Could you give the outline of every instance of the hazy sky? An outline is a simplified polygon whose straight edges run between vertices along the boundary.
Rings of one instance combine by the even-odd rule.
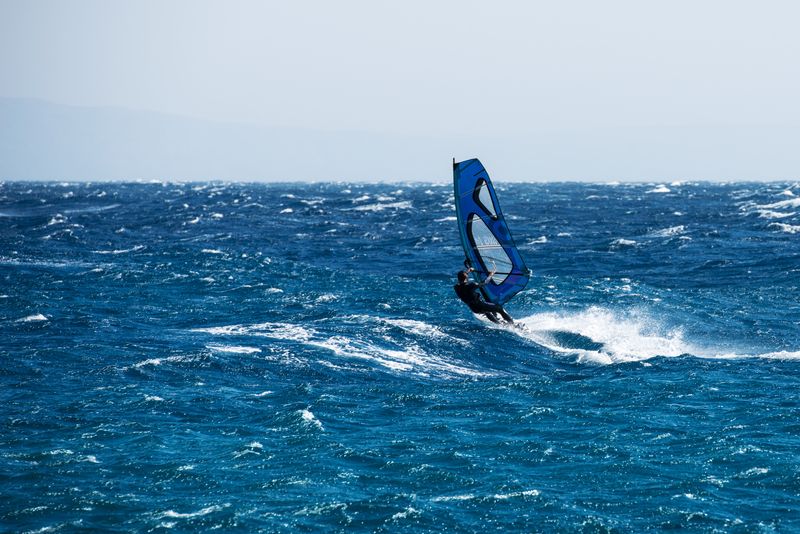
[[[380,1],[273,2],[247,1],[0,1],[0,97],[30,97],[66,104],[153,110],[199,118],[295,128],[360,131],[415,136],[497,137],[535,140],[552,132],[568,143],[573,133],[591,153],[592,131],[672,131],[679,146],[681,133],[696,128],[776,128],[795,136],[800,129],[800,3],[792,1],[564,1],[560,2]],[[768,171],[790,173],[797,157],[781,153],[787,166]],[[582,173],[591,179],[592,166],[564,170],[566,177]],[[597,163],[603,174],[625,166]]]

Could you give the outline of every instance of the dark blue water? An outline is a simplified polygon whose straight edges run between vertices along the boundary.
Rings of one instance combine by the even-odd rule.
[[[506,307],[526,329],[500,328],[474,318],[456,298],[451,287],[462,260],[449,185],[42,184],[0,183],[0,531],[338,531],[634,531],[684,528],[700,532],[787,532],[800,530],[800,186],[789,184],[672,184],[662,185],[496,184],[510,226],[534,276],[528,288]]]

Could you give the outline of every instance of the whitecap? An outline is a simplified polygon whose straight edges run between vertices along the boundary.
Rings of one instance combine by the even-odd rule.
[[[683,331],[679,328],[667,329],[648,316],[637,313],[620,314],[598,307],[592,307],[578,312],[542,313],[523,318],[517,321],[524,329],[510,329],[515,333],[555,352],[575,356],[579,362],[606,364],[645,360],[658,356],[678,356],[686,354],[700,354],[700,350],[683,340]]]
[[[647,193],[670,193],[671,191],[666,185],[662,184],[661,184],[652,189],[647,191]]]
[[[177,356],[172,356],[164,358],[152,358],[144,360],[135,364],[130,367],[139,369],[148,366],[160,366],[163,362],[177,363],[190,362],[199,359],[195,356],[179,355]]]
[[[434,222],[453,222],[457,221],[457,217],[455,216],[446,216],[446,217],[435,219]]]
[[[168,510],[160,515],[161,518],[190,518],[204,516],[216,512],[220,511],[226,507],[231,506],[227,503],[221,506],[219,505],[209,506],[195,512],[183,513],[176,512],[172,510]]]
[[[288,214],[293,213],[294,210],[291,208],[285,208],[278,213],[283,214]]]
[[[410,506],[403,511],[395,513],[391,518],[391,520],[395,520],[404,519],[411,515],[418,514],[420,511]]]
[[[368,211],[377,212],[389,209],[399,210],[404,209],[412,209],[412,201],[400,201],[398,202],[389,203],[383,204],[373,204],[358,206],[354,208],[351,208],[351,210],[360,211]]]
[[[423,374],[432,371],[437,371],[455,375],[476,376],[487,376],[486,373],[465,367],[425,352],[415,343],[406,344],[401,348],[390,348],[365,341],[353,339],[343,336],[326,336],[313,329],[287,323],[262,323],[251,325],[234,325],[194,329],[191,331],[234,336],[240,335],[268,337],[274,339],[298,342],[309,346],[327,349],[338,357],[359,359],[373,362],[394,371],[415,371]],[[457,341],[448,336],[437,327],[414,320],[377,318],[366,316],[349,316],[352,319],[372,321],[397,327],[417,335]]]
[[[145,401],[150,402],[163,402],[164,400],[163,398],[155,395],[146,395],[144,399]]]
[[[754,467],[743,472],[738,475],[741,478],[746,478],[754,476],[763,475],[768,473],[770,469],[759,467]]]
[[[64,210],[65,213],[71,213],[75,214],[84,213],[92,213],[101,212],[117,208],[122,204],[114,204],[99,206],[92,206],[80,208],[68,209]]]
[[[442,496],[433,497],[430,501],[437,502],[458,501],[462,501],[471,500],[476,498],[474,494],[460,494],[462,495]]]
[[[795,234],[800,232],[800,226],[796,225],[792,225],[781,223],[772,223],[768,225],[771,228],[777,228],[783,232],[791,234]]]
[[[536,496],[540,495],[540,491],[535,489],[526,490],[504,494],[495,494],[493,497],[494,499],[503,500],[519,497],[528,496]]]
[[[221,219],[225,216],[221,213],[215,212],[216,213],[212,213],[211,216],[214,219]]]
[[[785,213],[787,212],[780,212],[769,210],[756,210],[760,218],[771,219],[779,219],[783,218],[790,217],[796,214],[795,212]]]
[[[548,240],[546,236],[541,236],[537,238],[529,241],[528,241],[527,245],[539,244],[543,244],[548,242]]]
[[[355,318],[365,318],[400,328],[406,332],[416,335],[426,337],[442,339],[447,339],[451,341],[458,341],[442,331],[439,327],[420,321],[409,319],[399,319],[379,317],[361,316],[352,316]]]
[[[796,208],[800,208],[800,198],[792,198],[786,200],[780,201],[773,203],[761,205],[755,206],[760,209],[773,209]]]
[[[234,325],[215,327],[192,329],[195,332],[202,332],[217,335],[247,335],[268,337],[277,339],[295,341],[308,341],[314,333],[314,331],[303,327],[286,323],[261,323],[250,325]]]
[[[224,353],[245,354],[252,354],[261,352],[260,348],[253,347],[230,345],[226,345],[210,344],[205,347],[211,350],[218,352]]]
[[[298,412],[300,415],[303,422],[309,425],[312,425],[320,430],[325,430],[322,424],[309,409],[305,409]]]
[[[620,247],[627,246],[633,246],[637,245],[637,241],[622,238],[618,238],[611,243],[612,246]]]
[[[92,253],[101,254],[105,254],[116,255],[121,254],[138,251],[143,249],[146,247],[143,245],[134,245],[136,246],[126,249],[104,250],[96,250]]]
[[[660,230],[655,231],[649,234],[650,237],[670,237],[674,236],[679,235],[685,232],[685,225],[678,225],[676,226],[670,227]]]
[[[50,320],[42,314],[33,314],[16,320],[16,322],[40,322]]]
[[[224,252],[218,249],[202,249],[202,253],[219,255],[224,254]]]
[[[62,224],[66,222],[68,219],[64,216],[61,214],[56,214],[55,216],[51,218],[49,222],[45,225],[50,226],[58,224]]]

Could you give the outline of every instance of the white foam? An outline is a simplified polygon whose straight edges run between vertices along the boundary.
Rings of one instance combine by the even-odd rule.
[[[209,506],[195,512],[183,513],[176,512],[172,510],[167,511],[162,513],[160,517],[163,518],[191,518],[204,516],[212,513],[220,511],[226,507],[231,505],[227,504],[221,506],[219,505]]]
[[[768,210],[762,210],[756,210],[760,218],[773,219],[779,219],[783,218],[790,217],[796,214],[796,212],[780,212]]]
[[[315,331],[300,326],[284,323],[261,323],[252,325],[233,325],[207,328],[191,329],[195,332],[203,332],[216,335],[245,335],[267,337],[277,339],[293,341],[306,341],[310,339]]]
[[[421,321],[410,319],[399,319],[383,317],[377,317],[362,315],[349,316],[355,319],[371,321],[396,327],[401,329],[408,333],[419,336],[437,339],[448,340],[452,342],[457,342],[462,341],[448,335],[438,327]]]
[[[48,318],[42,314],[33,314],[16,320],[16,322],[35,322],[48,321]]]
[[[506,329],[555,352],[575,357],[578,362],[607,365],[628,362],[642,362],[654,357],[673,357],[685,355],[709,359],[749,359],[800,360],[800,351],[783,351],[761,352],[753,351],[727,352],[717,347],[707,347],[685,341],[683,328],[667,328],[656,319],[642,311],[614,312],[596,306],[586,310],[575,312],[557,312],[543,313],[519,319],[517,323],[524,329],[510,328]],[[593,344],[602,344],[599,348],[580,347],[583,338]],[[578,341],[564,340],[565,335],[575,335]]]
[[[535,489],[525,490],[517,492],[513,492],[505,494],[496,494],[492,497],[499,500],[503,500],[525,496],[536,496],[540,495],[540,491]]]
[[[411,371],[425,374],[431,371],[443,372],[449,374],[467,376],[488,376],[488,374],[456,364],[425,352],[415,343],[403,342],[402,348],[391,348],[343,336],[329,336],[312,329],[285,323],[262,323],[251,325],[236,325],[195,329],[191,331],[220,335],[236,336],[240,335],[265,337],[302,343],[309,346],[323,348],[332,352],[337,356],[370,361],[395,371]],[[350,316],[346,318],[375,322],[397,327],[409,333],[427,338],[435,338],[453,342],[459,342],[436,327],[420,321],[362,316]],[[384,338],[392,343],[391,338]]]
[[[54,216],[50,220],[46,225],[47,226],[51,226],[53,225],[66,223],[67,219],[66,217],[59,213]]]
[[[400,202],[384,203],[379,203],[359,206],[350,209],[357,211],[368,211],[377,212],[382,211],[388,209],[400,210],[401,209],[412,209],[412,201],[398,201]]]
[[[576,356],[579,361],[606,364],[646,360],[658,356],[675,356],[700,353],[696,348],[684,341],[682,329],[666,330],[654,320],[643,314],[635,313],[620,314],[598,307],[592,307],[586,310],[575,312],[554,312],[538,314],[518,320],[526,329],[511,329],[520,335],[555,352]],[[578,342],[575,346],[566,346],[559,334],[576,335],[589,340],[594,344],[602,344],[602,348],[582,348]]]
[[[202,253],[218,255],[224,254],[224,252],[218,249],[202,249]]]
[[[165,362],[175,363],[188,362],[194,361],[198,358],[195,356],[190,356],[182,355],[180,356],[172,356],[165,358],[153,358],[141,361],[133,365],[132,367],[137,369],[148,366],[159,366]]]
[[[800,198],[792,198],[789,199],[768,204],[755,206],[760,209],[773,209],[796,208],[800,208]]]
[[[772,223],[768,225],[771,228],[777,228],[786,233],[793,234],[800,233],[800,226],[796,225],[792,225],[781,223]]]
[[[475,499],[477,497],[473,494],[461,494],[463,495],[444,496],[440,496],[432,498],[431,501],[436,502],[459,501],[463,501]]]
[[[92,252],[100,254],[109,254],[114,255],[121,254],[138,251],[144,249],[144,245],[134,245],[136,246],[126,249],[104,250],[96,250]]]
[[[685,227],[686,226],[682,225],[675,226],[656,231],[649,234],[652,237],[670,237],[674,236],[679,235],[685,232]]]
[[[311,425],[319,429],[324,431],[324,428],[322,424],[309,409],[305,409],[298,412],[300,415],[303,422],[309,425]]]
[[[671,191],[666,185],[662,184],[661,184],[652,189],[647,191],[647,193],[670,193]]]
[[[272,394],[273,392],[268,390],[267,391],[259,392],[261,393],[252,394],[252,396],[260,398],[260,397],[264,397]]]
[[[260,353],[262,349],[255,347],[228,345],[210,344],[205,347],[216,352],[226,353],[243,354],[249,354]]]
[[[738,475],[739,478],[748,478],[754,476],[763,475],[769,472],[769,468],[754,467],[743,472]]]
[[[611,243],[612,246],[620,247],[627,246],[637,246],[637,241],[622,238],[618,238]]]
[[[528,241],[527,245],[539,244],[543,244],[548,242],[548,240],[546,236],[541,236],[537,238],[529,241]]]
[[[291,208],[285,208],[278,213],[283,214],[288,214],[293,213],[294,210]]]
[[[391,520],[395,520],[404,519],[411,515],[418,514],[420,511],[410,506],[403,511],[395,513],[391,518]]]
[[[416,344],[409,344],[400,349],[387,348],[367,342],[350,339],[342,336],[335,336],[323,341],[316,341],[309,343],[330,350],[340,357],[368,360],[388,368],[394,371],[426,373],[433,371],[456,375],[469,376],[489,376],[487,373],[468,368],[429,354],[424,351]]]
[[[150,402],[163,402],[164,400],[163,398],[158,396],[152,395],[146,395],[144,399],[145,401]]]
[[[457,221],[457,217],[453,216],[446,216],[448,217],[438,218],[440,219],[435,219],[434,222],[453,222]]]

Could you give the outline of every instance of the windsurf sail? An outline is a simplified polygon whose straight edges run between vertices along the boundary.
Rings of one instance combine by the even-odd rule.
[[[467,259],[481,280],[485,280],[491,270],[497,270],[490,282],[480,288],[486,300],[496,304],[504,304],[525,287],[529,280],[530,274],[513,240],[500,208],[494,188],[485,169],[477,158],[457,163],[453,163],[455,201],[458,224],[462,245]]]

